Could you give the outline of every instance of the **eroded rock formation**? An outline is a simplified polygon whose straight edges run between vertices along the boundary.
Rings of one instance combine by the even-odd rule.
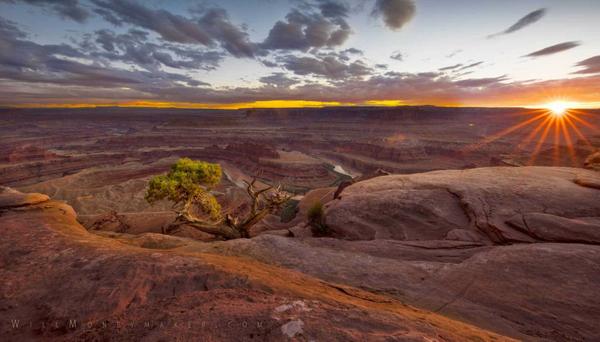
[[[199,242],[175,237],[157,236],[108,238],[90,233],[77,223],[74,212],[68,205],[35,195],[27,195],[4,189],[0,194],[0,225],[3,235],[0,241],[0,315],[2,340],[174,340],[266,341],[297,340],[366,340],[381,341],[390,339],[499,340],[501,336],[438,314],[416,309],[390,297],[376,294],[346,285],[329,283],[307,275],[243,258],[199,253]]]

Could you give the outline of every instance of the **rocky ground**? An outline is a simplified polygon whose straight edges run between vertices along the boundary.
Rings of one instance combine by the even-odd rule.
[[[4,234],[0,244],[0,320],[0,339],[4,341],[41,340],[137,340],[270,341],[293,340],[385,341],[394,340],[469,340],[480,341],[507,340],[507,338],[463,322],[407,305],[394,298],[343,284],[325,281],[300,272],[255,261],[250,258],[201,253],[197,250],[200,243],[193,240],[149,234],[126,241],[92,234],[79,224],[71,207],[38,194],[23,194],[4,187],[0,193],[0,225]]]
[[[341,198],[327,202],[326,216],[332,237],[314,238],[301,221],[284,236],[276,231],[265,232],[254,238],[209,243],[178,237],[149,233],[135,235],[111,232],[90,233],[77,222],[73,209],[38,193],[26,195],[7,188],[0,195],[0,224],[4,232],[0,259],[2,283],[1,316],[6,323],[1,331],[10,339],[33,337],[74,339],[135,338],[200,338],[211,340],[485,340],[593,341],[599,337],[600,303],[596,290],[600,279],[600,174],[592,170],[544,167],[498,167],[455,171],[440,171],[418,174],[381,176],[353,184],[342,191]],[[22,328],[12,328],[8,322],[18,318]],[[68,326],[69,319],[79,319],[78,328]],[[107,321],[119,328],[102,327],[101,322]],[[189,327],[173,326],[184,321]],[[48,322],[60,322],[57,329]],[[92,321],[90,329],[82,323]],[[149,328],[139,322],[151,322]]]

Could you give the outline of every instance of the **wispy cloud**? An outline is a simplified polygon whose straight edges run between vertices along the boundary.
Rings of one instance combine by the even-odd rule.
[[[600,73],[600,55],[599,55],[592,57],[579,62],[575,65],[578,67],[583,67],[583,69],[576,72],[576,73],[581,74],[591,74]]]
[[[488,38],[493,38],[497,36],[509,34],[515,32],[524,28],[540,20],[546,13],[546,9],[542,8],[535,11],[531,12],[520,19],[515,23],[505,30],[501,32],[489,35]]]
[[[483,61],[479,61],[469,64],[465,65],[461,63],[460,63],[453,65],[440,68],[437,70],[444,71],[454,71],[452,72],[462,71],[473,68],[480,65],[484,63]]]
[[[550,46],[533,52],[522,57],[526,57],[534,57],[532,58],[550,55],[554,54],[574,48],[580,45],[580,42],[574,41],[565,42]]]
[[[0,2],[16,4],[20,2],[49,9],[63,18],[70,19],[80,23],[84,22],[91,16],[90,12],[81,5],[78,0],[0,0]]]
[[[397,51],[393,53],[390,57],[392,59],[399,61],[403,61],[404,57],[402,53]]]

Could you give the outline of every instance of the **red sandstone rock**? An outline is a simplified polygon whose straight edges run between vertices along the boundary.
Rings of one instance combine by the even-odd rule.
[[[189,340],[232,341],[331,340],[382,341],[391,339],[497,340],[503,337],[455,320],[407,306],[394,299],[343,285],[329,283],[295,272],[242,258],[199,253],[193,249],[199,242],[168,237],[145,236],[108,238],[89,233],[77,223],[72,210],[65,210],[64,204],[52,200],[2,212],[0,219],[3,237],[0,241],[0,316],[0,335],[2,340]],[[6,208],[22,202],[6,200]]]
[[[377,239],[422,240],[443,239],[454,229],[464,229],[480,233],[491,243],[505,243],[513,241],[532,242],[538,238],[521,229],[516,229],[506,222],[518,214],[529,213],[544,213],[572,219],[588,217],[600,217],[600,191],[592,187],[582,187],[574,181],[586,178],[588,183],[600,182],[600,174],[582,169],[537,167],[497,167],[452,171],[439,171],[419,174],[383,176],[357,183],[345,189],[341,200],[331,202],[327,210],[327,223],[337,236],[348,239],[361,240]]]

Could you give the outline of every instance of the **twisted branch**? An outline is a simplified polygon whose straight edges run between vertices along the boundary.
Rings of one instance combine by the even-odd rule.
[[[189,199],[184,203],[182,208],[178,213],[177,219],[165,231],[165,233],[172,233],[177,231],[181,225],[185,224],[190,226],[203,232],[215,235],[224,239],[249,238],[249,229],[260,221],[267,215],[275,211],[291,198],[290,195],[281,190],[281,184],[274,189],[271,185],[258,190],[255,186],[257,180],[254,177],[251,182],[243,181],[247,184],[246,191],[252,201],[250,211],[244,218],[234,217],[229,214],[221,215],[224,217],[215,222],[207,221],[195,216],[192,212],[193,206],[193,200]]]

